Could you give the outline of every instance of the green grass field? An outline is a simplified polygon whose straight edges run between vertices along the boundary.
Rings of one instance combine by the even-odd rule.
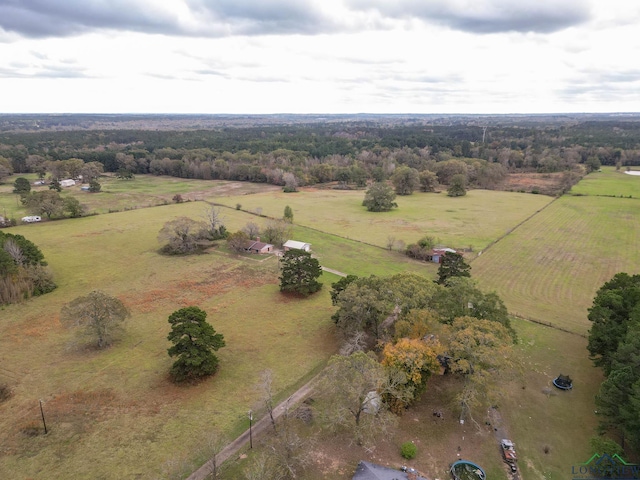
[[[548,322],[574,332],[585,334],[589,326],[587,311],[598,288],[618,272],[637,273],[640,269],[640,224],[638,220],[639,200],[588,196],[580,197],[565,196],[558,200],[472,261],[472,274],[484,288],[497,291],[513,314]]]
[[[246,182],[210,181],[148,175],[140,175],[130,180],[118,179],[112,174],[106,174],[98,178],[102,188],[100,193],[95,194],[83,191],[80,184],[61,190],[61,196],[75,196],[85,207],[86,213],[93,214],[123,211],[172,203],[174,195],[179,194],[186,200],[200,200],[205,197],[211,199],[231,195],[248,195],[258,192],[280,191],[279,187],[262,184],[254,184]],[[18,195],[12,193],[14,180],[19,177],[25,177],[33,183],[37,178],[35,174],[15,174],[0,184],[0,214],[6,217],[19,219],[29,213],[20,203]],[[47,190],[48,186],[32,186],[32,192]]]
[[[69,478],[169,478],[181,464],[185,472],[203,458],[201,442],[213,428],[233,436],[246,427],[246,412],[258,399],[254,386],[262,369],[271,368],[284,395],[315,370],[336,350],[329,291],[335,275],[323,274],[324,290],[306,300],[283,297],[278,291],[276,258],[230,255],[223,245],[197,257],[165,257],[158,254],[157,233],[165,222],[182,215],[199,220],[209,205],[203,201],[139,208],[169,202],[176,192],[188,199],[213,201],[229,206],[220,210],[228,229],[235,232],[251,220],[261,226],[268,220],[254,213],[280,218],[286,204],[294,209],[294,239],[310,242],[322,265],[347,273],[386,275],[407,270],[434,277],[437,265],[415,262],[384,248],[390,235],[409,243],[430,234],[449,246],[485,251],[472,262],[472,275],[483,290],[496,290],[512,312],[582,334],[587,332],[586,311],[597,288],[619,270],[635,274],[640,266],[636,199],[594,196],[550,197],[503,192],[472,191],[465,197],[453,199],[444,195],[420,194],[397,198],[400,208],[390,213],[368,213],[360,206],[364,193],[309,189],[291,195],[269,186],[140,176],[131,181],[104,181],[105,193],[91,195],[75,190],[65,192],[92,200],[92,211],[129,210],[118,213],[21,226],[7,231],[22,234],[41,247],[60,288],[47,295],[0,309],[0,379],[14,387],[15,397],[0,405],[0,478],[64,479]],[[581,461],[594,427],[593,396],[601,377],[588,360],[584,338],[518,320],[521,355],[528,366],[525,391],[519,383],[507,384],[503,410],[520,449],[525,477],[562,479],[566,462]],[[167,355],[168,314],[186,305],[197,305],[209,312],[209,321],[225,336],[228,346],[220,351],[221,369],[215,377],[193,387],[175,386],[166,379],[171,360]],[[97,288],[122,298],[133,312],[122,341],[104,352],[82,351],[59,322],[59,311],[66,302]],[[581,385],[567,396],[542,394],[550,376],[568,373]],[[50,435],[30,437],[21,432],[40,421],[38,399],[43,399]],[[11,209],[16,197],[7,184],[0,187],[0,208]],[[500,460],[486,459],[493,478],[500,478]],[[551,447],[550,454],[542,453],[543,442]],[[570,424],[576,411],[580,425]],[[492,443],[479,442],[488,453]]]
[[[593,399],[603,378],[600,370],[595,368],[587,357],[586,340],[576,335],[557,331],[551,328],[520,320],[513,323],[519,338],[518,352],[523,362],[523,380],[506,383],[499,407],[501,414],[508,424],[509,432],[517,446],[519,460],[518,464],[524,479],[564,480],[571,477],[571,466],[586,462],[592,453],[589,448],[589,438],[596,435],[597,417],[594,411]],[[551,382],[560,373],[571,376],[574,387],[571,391],[562,391],[554,387]]]
[[[640,176],[626,174],[625,169],[617,170],[613,167],[602,167],[601,171],[592,173],[583,178],[580,182],[571,189],[570,194],[577,195],[589,195],[640,198]]]
[[[239,202],[243,210],[258,211],[267,216],[282,218],[286,204],[293,209],[295,223],[347,238],[385,247],[390,236],[407,244],[414,243],[426,235],[434,236],[441,244],[460,249],[471,247],[475,250],[480,250],[547,205],[553,199],[543,196],[518,193],[473,190],[463,197],[452,198],[443,193],[416,193],[395,198],[400,207],[389,212],[375,213],[367,212],[362,205],[365,191],[349,191],[306,189],[300,192],[286,194],[281,192],[221,198],[216,201],[233,208]]]

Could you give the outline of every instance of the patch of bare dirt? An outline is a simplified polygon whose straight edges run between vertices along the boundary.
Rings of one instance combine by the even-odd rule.
[[[351,478],[359,461],[363,460],[394,468],[406,465],[414,468],[430,479],[444,479],[450,477],[448,470],[451,463],[462,458],[475,459],[487,446],[498,455],[491,427],[485,424],[485,418],[478,418],[479,428],[469,421],[461,425],[456,411],[453,407],[455,393],[459,386],[456,379],[450,376],[437,376],[430,379],[428,390],[420,401],[409,409],[399,418],[397,426],[387,434],[380,437],[374,446],[358,446],[349,435],[321,439],[316,446],[314,457],[314,473],[327,478],[347,480]],[[410,440],[416,444],[418,452],[414,460],[405,460],[400,453],[401,444]]]

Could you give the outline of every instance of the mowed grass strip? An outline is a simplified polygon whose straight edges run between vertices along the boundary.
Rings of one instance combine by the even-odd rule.
[[[520,380],[504,383],[499,410],[512,439],[516,443],[519,460],[518,465],[523,478],[542,478],[550,480],[564,480],[572,477],[572,466],[582,464],[588,460],[592,454],[588,440],[597,434],[598,417],[595,413],[594,398],[603,379],[601,370],[593,367],[586,349],[587,340],[579,336],[517,319],[512,323],[518,335],[519,343],[517,351],[522,362],[523,372]],[[573,390],[563,392],[552,385],[552,380],[562,373],[573,378]]]
[[[571,189],[570,194],[577,195],[589,195],[640,198],[640,175],[625,174],[625,169],[616,170],[615,167],[602,167],[601,171],[588,174],[576,185]]]
[[[385,247],[390,236],[407,244],[414,243],[426,235],[433,236],[441,243],[454,248],[465,248],[482,249],[552,201],[551,197],[518,193],[481,190],[470,190],[465,197],[450,198],[444,193],[425,193],[417,192],[409,196],[400,196],[395,199],[399,207],[388,212],[369,212],[361,205],[366,191],[323,190],[312,188],[304,188],[298,193],[271,192],[246,196],[233,196],[216,199],[221,203],[233,207],[239,203],[243,209],[276,218],[282,218],[285,206],[289,205],[293,209],[294,223],[378,246]]]
[[[0,378],[12,386],[16,395],[0,406],[0,478],[160,478],[167,462],[193,460],[207,435],[213,428],[232,435],[246,426],[246,412],[259,400],[255,388],[261,370],[272,368],[278,391],[285,391],[321,364],[335,349],[329,287],[307,299],[285,297],[278,290],[276,257],[259,260],[236,256],[215,248],[208,254],[185,257],[159,256],[156,235],[164,222],[181,215],[191,216],[204,205],[196,202],[15,228],[11,232],[24,234],[42,248],[60,286],[51,294],[3,308],[0,326]],[[198,305],[209,313],[208,321],[225,337],[228,346],[219,351],[221,369],[213,378],[194,386],[176,386],[168,381],[167,373],[172,361],[167,354],[168,314],[186,305]],[[64,303],[97,288],[123,299],[133,312],[123,340],[102,352],[80,350],[73,334],[60,326],[59,313]],[[28,437],[21,430],[39,423],[38,399],[43,399],[50,433],[46,436]]]
[[[483,288],[496,291],[513,314],[543,321],[585,335],[589,327],[587,313],[597,289],[617,272],[637,273],[640,269],[640,223],[638,219],[639,200],[598,197],[572,197],[564,196],[490,248],[472,262],[472,276],[480,281]]]

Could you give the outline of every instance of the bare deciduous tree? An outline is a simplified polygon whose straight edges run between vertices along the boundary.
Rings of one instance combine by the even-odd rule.
[[[289,172],[285,172],[283,176],[283,180],[285,184],[284,189],[285,192],[296,192],[297,190],[298,185],[298,181],[296,177],[293,173]]]
[[[266,225],[262,233],[263,240],[272,244],[280,246],[286,241],[291,234],[292,229],[292,225],[282,220],[269,220]]]
[[[267,369],[261,372],[258,388],[261,395],[261,401],[269,417],[275,434],[278,433],[273,410],[274,410],[274,387],[273,370]]]
[[[223,466],[219,460],[218,456],[226,446],[228,442],[227,438],[222,435],[219,432],[215,431],[210,433],[206,439],[204,444],[205,452],[204,452],[210,459],[207,463],[210,479],[215,480],[222,478]]]
[[[4,243],[3,249],[11,256],[15,263],[19,266],[23,265],[25,258],[21,248],[13,239],[9,238]]]
[[[386,246],[388,250],[392,251],[394,244],[395,246],[396,239],[394,236],[389,235],[387,238]]]
[[[246,233],[250,239],[253,239],[257,237],[260,233],[260,229],[258,225],[253,222],[248,222],[242,229],[242,231]]]
[[[165,248],[165,252],[178,254],[191,253],[198,249],[198,242],[202,237],[202,233],[206,228],[203,224],[187,217],[179,217],[177,219],[167,222],[160,231],[158,235],[158,240],[166,243]]]
[[[117,298],[100,291],[94,291],[86,295],[77,298],[62,308],[60,319],[63,324],[69,327],[81,327],[80,331],[86,335],[95,343],[98,348],[104,348],[112,343],[124,320],[130,316],[130,312],[124,304]]]
[[[275,459],[268,451],[263,451],[253,457],[243,472],[246,480],[263,480],[267,479],[274,480],[283,480],[285,477],[282,471],[277,464]]]
[[[346,339],[340,350],[340,355],[347,356],[359,351],[365,351],[367,347],[368,343],[368,335],[363,331],[356,331]]]
[[[221,228],[224,228],[224,219],[221,213],[220,208],[214,205],[210,205],[206,210],[204,214],[204,219],[208,229],[210,233],[214,236],[220,235],[221,231]]]

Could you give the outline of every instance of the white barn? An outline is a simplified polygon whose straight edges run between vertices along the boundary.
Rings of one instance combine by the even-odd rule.
[[[311,250],[311,244],[303,242],[292,240],[287,240],[283,245],[284,250],[287,251],[292,249],[296,249],[301,250],[308,252]]]

